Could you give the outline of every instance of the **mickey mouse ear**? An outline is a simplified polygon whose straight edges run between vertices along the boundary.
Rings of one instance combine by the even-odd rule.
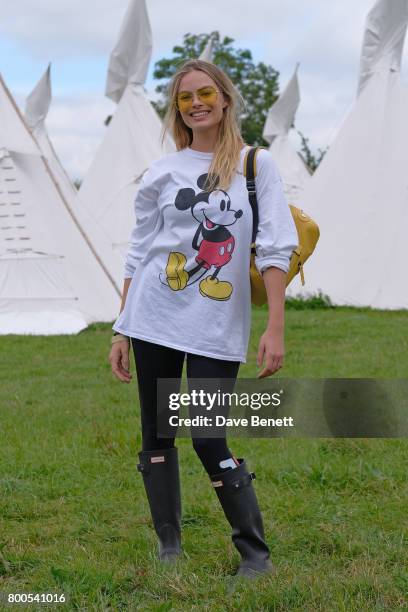
[[[181,188],[177,194],[175,201],[175,205],[178,210],[186,210],[194,204],[196,195],[194,189],[190,188]]]
[[[207,190],[212,185],[212,189],[216,188],[219,183],[219,177],[214,175],[207,174],[203,174],[198,178],[197,183],[198,187],[202,190]]]

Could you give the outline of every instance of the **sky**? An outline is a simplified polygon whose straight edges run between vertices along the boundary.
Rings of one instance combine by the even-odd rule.
[[[235,47],[251,50],[255,62],[263,61],[279,71],[279,90],[284,88],[298,61],[301,101],[295,123],[297,129],[307,136],[314,151],[329,146],[346,114],[352,106],[356,91],[362,38],[366,15],[375,0],[284,0],[208,0],[204,3],[181,0],[146,0],[153,34],[153,51],[146,86],[150,98],[155,99],[155,82],[152,77],[155,62],[164,57],[171,57],[173,45],[181,44],[185,33],[200,34],[218,30],[221,35],[233,38]],[[105,117],[114,111],[115,105],[104,96],[107,65],[129,0],[21,0],[3,4],[0,28],[0,72],[23,111],[25,100],[51,61],[53,100],[47,119],[48,132],[62,163],[73,180],[83,178],[103,138]],[[408,73],[408,49],[406,44],[401,73],[406,80]],[[300,145],[296,132],[292,131],[291,138],[298,149]]]

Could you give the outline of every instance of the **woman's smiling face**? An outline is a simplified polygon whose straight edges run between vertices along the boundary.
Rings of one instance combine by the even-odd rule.
[[[183,111],[179,110],[184,123],[194,131],[204,131],[219,124],[223,116],[223,110],[228,104],[219,88],[212,78],[204,72],[200,70],[192,70],[183,76],[180,82],[178,90],[178,95],[182,92],[190,92],[193,96],[192,102],[188,110]],[[212,87],[218,92],[214,101],[212,99],[210,103],[202,101],[197,95],[196,91],[206,87]]]

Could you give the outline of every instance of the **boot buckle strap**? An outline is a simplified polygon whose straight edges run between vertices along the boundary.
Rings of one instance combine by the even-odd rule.
[[[145,463],[141,463],[137,464],[137,470],[142,473],[149,473],[150,471],[148,465]]]
[[[230,486],[235,489],[238,489],[248,485],[250,482],[256,478],[256,476],[255,472],[248,472],[250,473],[246,474],[239,479],[232,481]],[[224,486],[224,482],[221,480],[214,480],[216,481],[211,481],[213,487],[220,487]]]
[[[246,474],[243,477],[238,480],[232,481],[231,485],[234,489],[238,489],[249,485],[251,481],[255,479],[256,477],[255,472],[250,472]]]

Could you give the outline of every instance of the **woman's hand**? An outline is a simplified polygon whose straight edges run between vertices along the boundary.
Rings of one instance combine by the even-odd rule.
[[[258,374],[258,378],[263,378],[272,375],[283,366],[284,356],[284,346],[283,331],[271,331],[267,329],[261,337],[260,339],[257,358],[257,363],[258,367],[262,366],[265,359],[265,366],[262,371]]]
[[[131,383],[132,376],[129,371],[129,354],[130,344],[128,340],[122,340],[124,341],[117,342],[113,344],[109,355],[109,359],[113,373],[121,382]]]

